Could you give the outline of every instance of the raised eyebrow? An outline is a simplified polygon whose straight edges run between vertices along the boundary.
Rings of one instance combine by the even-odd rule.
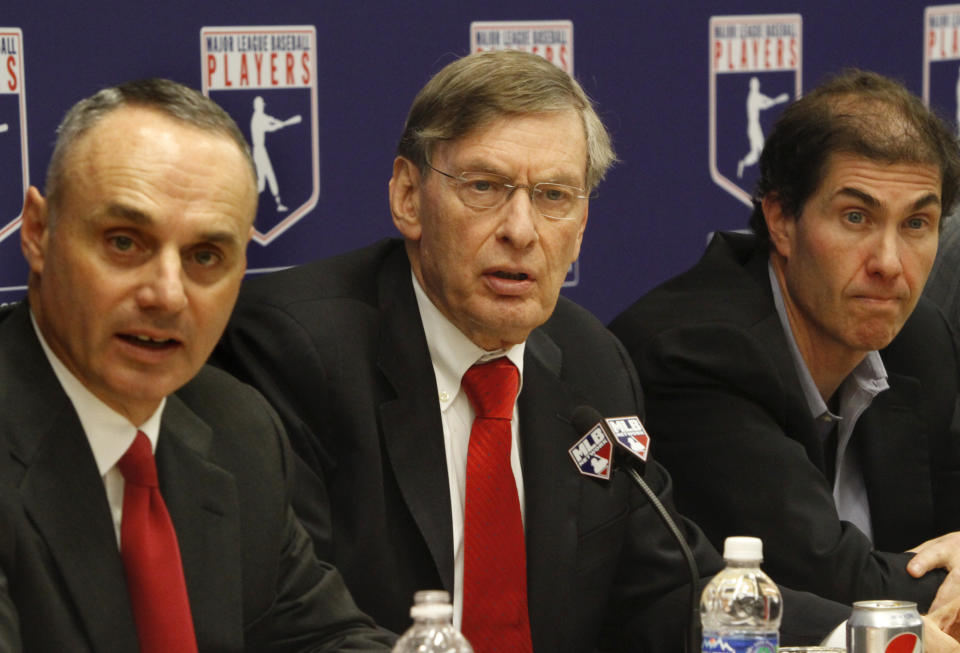
[[[876,209],[881,206],[881,202],[876,198],[868,193],[858,189],[850,187],[843,187],[834,194],[834,197],[843,196],[850,196],[858,199],[871,208]],[[910,208],[911,211],[918,211],[926,208],[932,205],[941,206],[940,197],[935,193],[927,193],[915,201]]]
[[[109,217],[122,219],[139,226],[145,226],[153,223],[153,219],[146,213],[138,209],[122,204],[109,204],[103,214]]]
[[[881,206],[881,202],[875,197],[868,193],[853,187],[843,187],[834,193],[833,197],[852,197],[859,200],[871,208],[876,209]]]
[[[510,176],[506,174],[504,170],[486,162],[477,160],[469,160],[467,163],[463,164],[457,172],[459,174],[471,172],[476,173],[493,174],[504,178],[510,180]]]
[[[200,244],[205,243],[223,245],[233,245],[238,243],[238,239],[234,233],[226,230],[220,230],[216,231],[201,233],[198,241]]]
[[[933,206],[941,207],[941,199],[936,193],[928,193],[915,201],[911,208],[914,211],[918,211]]]

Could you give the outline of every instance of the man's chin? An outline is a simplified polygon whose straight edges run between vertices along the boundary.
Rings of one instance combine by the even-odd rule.
[[[142,415],[145,411],[152,415],[162,400],[182,387],[195,375],[196,371],[145,372],[127,370],[126,373],[116,375],[108,379],[104,393],[95,393],[113,408],[126,415]]]

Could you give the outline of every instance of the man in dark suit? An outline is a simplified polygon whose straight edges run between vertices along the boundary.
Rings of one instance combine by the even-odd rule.
[[[257,200],[253,168],[243,136],[226,113],[195,91],[164,80],[149,80],[107,89],[75,105],[61,125],[44,196],[31,186],[24,203],[21,246],[29,264],[28,301],[2,311],[0,324],[0,564],[7,581],[0,584],[0,634],[15,620],[24,651],[284,651],[387,650],[390,639],[357,609],[337,572],[318,560],[290,505],[291,453],[277,415],[257,392],[204,363],[226,323],[240,285]]]
[[[630,352],[647,394],[648,426],[658,442],[655,450],[677,480],[677,503],[717,543],[730,534],[753,534],[764,539],[765,568],[777,581],[844,602],[885,597],[915,601],[925,610],[939,592],[938,605],[957,595],[960,555],[960,439],[955,420],[958,360],[947,322],[921,294],[937,250],[940,217],[955,201],[960,172],[956,146],[948,129],[900,84],[871,73],[852,71],[827,82],[784,111],[769,137],[760,163],[761,175],[751,226],[755,235],[718,234],[695,267],[646,295],[610,324]],[[903,551],[926,541],[915,559]]]
[[[622,472],[607,480],[582,476],[567,451],[582,434],[570,421],[576,407],[588,404],[609,417],[642,414],[641,391],[622,346],[587,312],[558,295],[569,266],[577,257],[587,218],[588,198],[614,158],[607,133],[580,86],[568,75],[538,56],[516,52],[474,54],[449,64],[424,87],[414,101],[394,164],[389,192],[392,215],[404,241],[384,241],[358,251],[246,282],[215,361],[261,389],[278,409],[305,468],[295,504],[319,550],[341,569],[360,606],[389,628],[403,629],[414,590],[443,587],[454,597],[455,619],[479,653],[498,649],[485,627],[524,630],[506,651],[680,650],[687,614],[683,606],[689,576],[677,547],[647,500]],[[515,573],[500,573],[500,562],[482,569],[497,588],[524,584],[520,615],[506,626],[499,615],[474,615],[479,600],[469,597],[477,515],[472,490],[477,422],[469,377],[487,360],[521,373],[519,398],[510,399],[503,466],[512,500],[478,528],[491,531],[516,518],[522,541],[506,535],[493,544],[523,563]],[[847,615],[843,606],[812,601],[787,602],[784,641],[816,641]],[[716,572],[721,562],[697,529],[673,512],[669,476],[650,459],[644,477],[683,528],[704,574]]]

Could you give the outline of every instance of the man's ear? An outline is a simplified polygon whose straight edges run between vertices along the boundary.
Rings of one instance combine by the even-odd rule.
[[[775,193],[767,193],[763,198],[761,204],[771,243],[778,254],[785,259],[789,259],[794,241],[796,230],[796,217],[787,215],[779,196]]]
[[[393,166],[393,173],[389,183],[389,200],[394,224],[407,241],[417,241],[421,238],[420,205],[420,196],[422,180],[418,167],[407,158],[398,155],[395,159]]]
[[[47,200],[42,196],[36,187],[30,186],[26,194],[22,214],[22,220],[20,228],[21,242],[21,249],[28,263],[32,274],[42,274],[49,237],[49,208]]]

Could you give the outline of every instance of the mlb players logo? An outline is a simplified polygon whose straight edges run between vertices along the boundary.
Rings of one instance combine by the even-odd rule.
[[[23,40],[20,28],[0,28],[0,159],[3,163],[0,167],[0,211],[0,242],[10,236],[19,227],[24,196],[29,185],[27,135],[24,82]]]
[[[472,22],[470,26],[470,47],[472,52],[512,49],[538,54],[567,72],[573,75],[573,26],[570,20],[558,20],[554,21],[502,21]]]
[[[757,165],[766,134],[785,104],[798,98],[801,92],[802,42],[802,20],[799,14],[784,15],[716,16],[710,18],[709,81],[709,161],[711,176],[716,183],[748,206],[752,206],[752,195],[757,177]]]
[[[607,418],[605,420],[614,438],[630,453],[641,461],[646,462],[649,452],[650,438],[638,417],[634,416]]]
[[[569,450],[570,455],[581,474],[609,481],[611,475],[612,445],[601,426],[597,424],[574,444]]]
[[[924,13],[924,40],[923,99],[926,104],[938,110],[943,115],[952,118],[955,123],[960,123],[960,5],[927,6]]]
[[[229,112],[250,142],[260,196],[254,240],[266,246],[310,212],[319,200],[319,170],[318,109],[316,71],[316,31],[314,26],[263,26],[259,27],[205,27],[201,29],[202,90]]]

